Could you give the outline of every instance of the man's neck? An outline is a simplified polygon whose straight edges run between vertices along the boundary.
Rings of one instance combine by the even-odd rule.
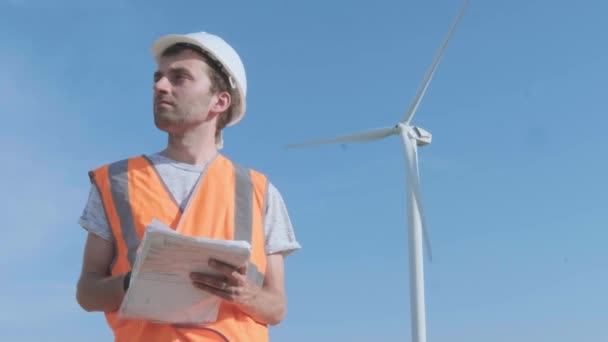
[[[187,134],[179,135],[169,134],[167,147],[161,154],[176,161],[193,165],[203,166],[211,160],[218,152],[214,136],[199,136],[191,134]]]

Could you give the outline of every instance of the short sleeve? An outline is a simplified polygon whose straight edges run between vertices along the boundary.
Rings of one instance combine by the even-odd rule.
[[[113,241],[113,237],[102,202],[101,196],[96,186],[92,183],[90,190],[88,199],[78,223],[86,230],[91,233],[93,233],[108,241]]]
[[[286,256],[300,249],[302,247],[296,239],[293,227],[284,201],[281,195],[275,186],[269,182],[267,191],[266,208],[264,223],[265,237],[265,247],[267,255],[279,253]]]

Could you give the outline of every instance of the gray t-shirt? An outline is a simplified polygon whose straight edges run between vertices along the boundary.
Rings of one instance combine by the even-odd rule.
[[[265,250],[267,255],[280,253],[285,256],[301,248],[295,237],[294,231],[283,198],[273,184],[269,180],[267,194],[264,223],[265,243]],[[204,166],[192,165],[175,161],[156,153],[146,156],[152,163],[170,192],[183,209],[187,203],[196,182],[204,170]],[[79,220],[79,224],[89,232],[93,233],[109,241],[114,241],[104,210],[100,194],[96,186],[91,185],[88,201]]]

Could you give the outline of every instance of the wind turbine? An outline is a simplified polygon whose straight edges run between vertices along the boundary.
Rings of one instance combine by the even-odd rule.
[[[432,261],[432,253],[422,206],[419,180],[417,146],[423,146],[431,143],[431,134],[424,129],[410,125],[448,44],[468,5],[469,0],[465,0],[454,22],[448,32],[441,46],[432,63],[429,67],[421,85],[403,120],[391,127],[372,130],[354,134],[287,145],[287,147],[300,147],[316,145],[340,143],[367,142],[379,140],[395,135],[399,135],[404,148],[407,168],[407,212],[409,231],[410,290],[412,341],[417,342],[426,342],[426,325],[424,291],[423,254],[422,240],[424,239],[429,257]]]

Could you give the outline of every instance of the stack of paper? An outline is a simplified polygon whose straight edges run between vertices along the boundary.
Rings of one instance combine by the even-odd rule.
[[[232,241],[183,236],[155,219],[147,228],[133,267],[130,285],[119,311],[119,317],[125,319],[142,319],[168,323],[201,324],[216,321],[221,299],[193,286],[190,277],[191,272],[221,275],[207,265],[210,258],[238,267],[245,265],[249,259],[251,252],[251,245],[245,241]]]

